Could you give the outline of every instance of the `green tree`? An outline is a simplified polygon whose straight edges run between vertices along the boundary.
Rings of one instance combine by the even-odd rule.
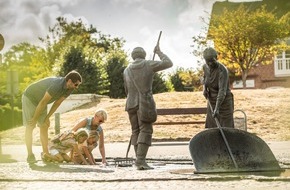
[[[170,83],[166,80],[165,79],[164,73],[162,72],[158,72],[157,74],[156,72],[153,78],[152,93],[154,94],[166,92],[172,91],[172,87]]]
[[[20,94],[26,88],[28,84],[42,78],[50,75],[52,66],[48,64],[45,49],[28,43],[21,43],[11,47],[4,55],[4,63],[1,67],[5,72],[9,70],[14,70],[18,72],[19,78],[20,88]]]
[[[68,64],[74,60],[67,61],[66,59],[72,56],[78,56],[73,54],[77,52],[71,52],[72,48],[76,48],[80,52],[78,55],[84,67],[78,69],[81,75],[87,75],[91,72],[91,76],[86,76],[85,85],[78,91],[84,93],[94,92],[100,94],[108,94],[110,89],[110,83],[108,79],[108,74],[106,70],[106,66],[108,58],[112,54],[112,50],[117,53],[122,50],[124,39],[112,38],[108,35],[103,34],[91,25],[88,27],[80,20],[73,22],[68,22],[64,17],[57,17],[57,23],[51,28],[49,28],[49,35],[45,38],[40,39],[46,44],[47,50],[50,60],[54,65],[54,72],[63,74],[63,70],[62,68],[64,63]],[[72,55],[66,56],[69,52],[73,53]],[[68,67],[72,69],[74,67]]]
[[[201,75],[202,75],[202,71],[200,70],[195,71],[191,69],[177,68],[175,72],[172,74],[170,76],[171,83],[173,84],[175,92],[176,91],[180,91],[178,92],[185,91],[197,91],[201,90],[202,86],[200,79]]]
[[[122,98],[126,97],[124,86],[123,72],[126,67],[128,64],[127,57],[125,53],[121,52],[119,53],[115,53],[111,55],[108,59],[106,70],[108,74],[108,79],[110,83],[109,94],[108,94],[110,98]]]
[[[7,85],[7,75],[8,71],[16,71],[18,75],[18,89],[19,89],[17,94],[15,94],[14,101],[14,106],[21,108],[21,95],[26,87],[32,82],[39,79],[47,76],[50,72],[50,68],[47,64],[45,54],[45,50],[37,46],[32,45],[28,43],[21,43],[11,47],[4,55],[3,64],[0,65],[1,80],[0,81],[0,93],[2,98],[4,102],[10,102],[9,97],[6,93]]]
[[[265,6],[263,6],[254,11],[247,9],[243,4],[236,10],[229,10],[225,9],[220,15],[212,15],[210,23],[206,25],[209,29],[207,39],[213,39],[216,49],[219,53],[219,60],[224,63],[233,74],[242,76],[243,86],[245,89],[246,85],[246,80],[249,72],[252,68],[261,64],[269,64],[272,60],[270,58],[280,49],[285,47],[285,39],[290,36],[290,24],[289,20],[290,16],[289,12],[280,19],[272,12],[266,10]],[[197,43],[196,47],[206,45],[205,35],[194,36],[193,39],[194,43]]]
[[[170,75],[170,80],[173,85],[175,91],[180,92],[185,91],[185,87],[183,83],[184,83],[183,79],[180,76],[180,71],[176,70],[176,72]]]
[[[88,28],[84,25],[81,19],[77,21],[69,22],[63,17],[56,18],[57,22],[54,26],[48,28],[48,32],[49,32],[45,38],[39,38],[44,44],[46,48],[48,56],[49,62],[54,66],[54,70],[56,73],[60,71],[63,61],[64,56],[70,51],[71,47],[78,47],[86,49],[91,46],[95,46],[94,39],[93,41],[92,36],[100,34],[99,30],[98,32],[91,24]]]
[[[78,48],[72,47],[70,51],[65,55],[63,65],[60,71],[60,76],[64,76],[69,72],[72,70],[76,70],[80,73],[85,73],[81,75],[83,79],[82,84],[76,92],[77,93],[97,93],[102,94],[101,92],[105,89],[99,89],[103,86],[101,84],[97,84],[100,82],[98,81],[102,81],[100,77],[101,76],[100,72],[95,63],[94,63],[90,60],[85,60],[85,57],[81,48]]]
[[[200,79],[202,74],[202,70],[197,70],[197,71],[190,69],[188,69],[181,73],[180,72],[181,77],[183,80],[185,84],[185,87],[186,91],[200,91],[202,88],[201,80]]]
[[[16,126],[22,124],[21,109],[21,96],[25,88],[33,81],[45,76],[49,73],[49,69],[46,63],[44,49],[37,46],[32,45],[28,43],[21,43],[11,47],[4,55],[3,64],[0,65],[0,103],[0,118],[7,118],[1,121],[0,125],[2,130]],[[16,71],[18,75],[18,92],[12,96],[12,95],[7,93],[7,74],[11,71]]]

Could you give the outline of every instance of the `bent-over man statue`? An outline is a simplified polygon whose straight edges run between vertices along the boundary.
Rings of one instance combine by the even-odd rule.
[[[220,123],[221,127],[227,127],[234,128],[233,113],[234,104],[233,101],[233,95],[229,87],[229,77],[227,68],[224,65],[217,61],[217,53],[215,49],[209,47],[204,50],[203,55],[206,63],[203,67],[204,75],[204,89],[203,93],[205,97],[212,106],[213,110],[212,114],[209,105],[207,107],[207,112],[205,128],[212,128],[217,127],[216,123],[214,118],[216,117]]]

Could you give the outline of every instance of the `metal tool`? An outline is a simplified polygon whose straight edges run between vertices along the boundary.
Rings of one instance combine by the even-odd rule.
[[[126,154],[126,157],[124,158],[115,158],[114,161],[116,166],[123,167],[131,167],[133,165],[134,161],[134,159],[133,158],[129,158],[128,155],[130,150],[131,144],[131,136],[130,138]]]
[[[232,161],[236,169],[238,169],[238,166],[233,155],[230,147],[224,133],[222,128],[217,118],[215,116],[214,118],[216,123],[219,129],[223,139],[226,145],[228,151],[230,155]],[[209,100],[208,99],[208,104],[210,108],[212,114],[214,113],[213,110],[213,109]]]
[[[194,173],[200,174],[213,173],[253,172],[272,171],[279,172],[283,170],[279,165],[279,163],[272,152],[267,143],[257,136],[244,130],[226,127],[222,128],[217,118],[214,118],[218,127],[206,129],[195,135],[189,142],[189,149],[191,157],[195,167]],[[213,108],[208,100],[208,106],[213,114]],[[236,154],[233,158],[232,150]],[[231,147],[228,147],[230,143]]]

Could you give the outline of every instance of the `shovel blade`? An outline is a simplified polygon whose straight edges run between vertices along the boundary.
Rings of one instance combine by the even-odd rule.
[[[241,172],[264,171],[274,171],[281,170],[279,164],[271,150],[267,144],[260,138],[252,134],[245,131],[232,128],[222,128],[231,150],[234,158],[239,168],[235,168],[235,167],[228,151],[225,143],[218,128],[213,128],[201,132],[196,135],[190,140],[189,144],[189,148],[192,159],[196,169],[196,173],[209,173],[232,172]]]

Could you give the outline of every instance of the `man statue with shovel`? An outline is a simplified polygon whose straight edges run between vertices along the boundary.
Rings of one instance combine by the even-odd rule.
[[[128,113],[132,131],[130,143],[135,146],[134,147],[136,158],[135,164],[138,170],[143,170],[154,169],[146,163],[146,157],[148,150],[151,145],[153,129],[152,125],[156,120],[157,116],[155,104],[152,93],[152,89],[153,77],[156,72],[172,67],[173,63],[165,54],[161,52],[158,42],[154,50],[154,55],[155,53],[160,57],[160,61],[149,60],[145,60],[146,54],[145,50],[141,47],[137,47],[133,49],[131,55],[134,61],[128,65],[123,74],[124,78],[124,85],[127,96],[126,105],[125,109]]]
[[[206,121],[205,128],[212,128],[217,127],[215,120],[216,117],[222,127],[227,127],[234,128],[233,111],[234,106],[233,99],[233,95],[229,87],[229,81],[228,70],[224,65],[217,61],[217,51],[213,48],[209,47],[204,50],[203,55],[206,63],[203,67],[204,75],[204,91],[203,93],[206,99],[208,99],[208,104]],[[213,110],[210,109],[210,106],[212,106]]]

